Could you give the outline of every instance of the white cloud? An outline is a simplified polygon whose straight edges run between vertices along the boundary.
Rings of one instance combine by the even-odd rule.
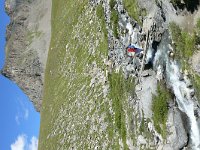
[[[24,119],[26,119],[27,120],[29,116],[29,110],[28,109],[24,109],[24,113],[25,111],[24,115]]]
[[[16,141],[12,144],[11,145],[11,150],[37,150],[38,148],[38,140],[34,135],[31,139],[29,143],[27,140],[27,136],[23,134],[18,136]]]
[[[17,125],[21,125],[20,124],[23,120],[27,120],[29,116],[29,109],[23,108],[23,112],[18,111],[15,117],[15,122],[16,120]]]
[[[17,115],[15,116],[15,120],[18,126],[19,124],[20,126],[19,116]]]
[[[11,144],[11,150],[24,150],[26,142],[26,136],[24,135],[20,135],[16,138],[18,139],[14,142],[16,143]]]
[[[29,150],[37,150],[38,148],[38,139],[37,138],[33,136],[31,139],[31,143],[29,145]]]
[[[24,107],[25,106],[21,104],[21,108],[19,109],[18,110],[18,111],[15,117],[15,122],[16,120],[17,125],[20,125],[22,121],[23,122],[25,119],[26,121],[29,117],[29,109]]]

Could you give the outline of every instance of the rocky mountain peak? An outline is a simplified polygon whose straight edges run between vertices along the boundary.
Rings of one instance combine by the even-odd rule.
[[[7,0],[5,3],[5,9],[10,18],[10,23],[7,27],[6,36],[6,61],[3,69],[1,73],[8,78],[16,83],[28,96],[33,103],[37,111],[40,111],[41,106],[44,80],[44,73],[50,41],[51,27],[50,21],[51,13],[51,1],[42,1],[36,0],[32,1],[22,0]]]

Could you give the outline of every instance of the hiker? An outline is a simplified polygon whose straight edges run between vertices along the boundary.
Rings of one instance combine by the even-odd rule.
[[[142,55],[143,49],[139,48],[137,48],[137,47],[133,45],[129,45],[127,49],[127,52],[128,56],[132,57],[136,56],[140,56],[141,53]]]

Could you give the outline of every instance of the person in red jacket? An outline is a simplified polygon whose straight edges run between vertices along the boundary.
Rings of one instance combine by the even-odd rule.
[[[132,57],[141,53],[143,50],[134,46],[135,45],[129,45],[127,49],[127,52],[128,56]]]

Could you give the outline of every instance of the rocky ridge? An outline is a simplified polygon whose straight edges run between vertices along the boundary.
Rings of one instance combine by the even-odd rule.
[[[24,0],[6,0],[5,5],[6,11],[10,18],[10,23],[7,27],[6,38],[6,59],[4,67],[1,73],[8,78],[16,83],[27,95],[33,103],[37,111],[40,111],[42,101],[42,97],[44,80],[44,72],[46,64],[47,56],[50,42],[51,32],[51,25],[50,21],[51,15],[51,0],[34,0],[30,1]]]

